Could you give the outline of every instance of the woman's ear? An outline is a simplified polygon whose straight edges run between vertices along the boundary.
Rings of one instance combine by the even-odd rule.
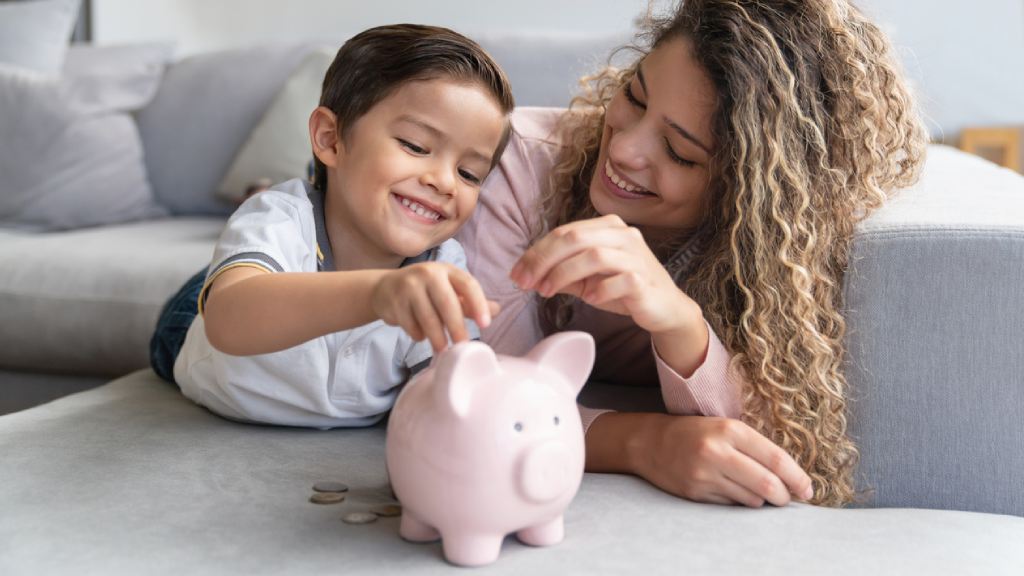
[[[309,119],[309,132],[313,153],[324,165],[332,168],[336,166],[341,149],[342,143],[340,135],[340,128],[337,123],[337,117],[332,111],[323,106],[319,106],[312,113]]]

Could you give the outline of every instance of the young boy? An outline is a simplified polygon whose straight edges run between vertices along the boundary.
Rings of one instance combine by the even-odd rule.
[[[345,42],[326,74],[319,107],[310,115],[309,130],[316,165],[313,185],[294,179],[250,197],[228,220],[207,273],[194,278],[165,309],[154,338],[153,366],[164,376],[173,357],[173,378],[187,397],[228,418],[274,424],[321,427],[369,425],[379,420],[392,405],[400,385],[449,343],[468,339],[467,317],[486,327],[496,309],[465,269],[465,256],[453,236],[474,210],[482,181],[494,166],[507,141],[513,96],[503,72],[477,44],[445,28],[398,24],[368,30]],[[192,320],[179,353],[171,325]]]

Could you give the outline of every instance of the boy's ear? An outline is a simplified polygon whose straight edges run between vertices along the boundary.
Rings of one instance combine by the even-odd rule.
[[[309,132],[313,153],[323,164],[329,167],[335,167],[342,147],[342,141],[336,115],[329,109],[323,106],[319,106],[312,113],[309,119]]]

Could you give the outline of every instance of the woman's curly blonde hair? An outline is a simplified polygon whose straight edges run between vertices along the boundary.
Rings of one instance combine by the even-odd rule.
[[[717,90],[718,102],[711,126],[716,147],[711,163],[706,216],[699,230],[681,231],[681,237],[700,237],[704,247],[681,286],[701,306],[708,321],[733,355],[733,368],[745,377],[744,420],[789,452],[810,475],[815,486],[814,503],[837,506],[854,500],[853,472],[859,453],[847,434],[842,281],[856,224],[884,202],[889,191],[914,183],[923,160],[927,135],[885,34],[846,0],[683,0],[669,17],[647,17],[644,38],[650,50],[669,40],[685,37]],[[542,201],[545,222],[553,226],[596,215],[588,196],[608,102],[635,73],[636,66],[620,71],[610,67],[586,81],[588,89],[574,101],[563,122],[567,147],[552,173],[550,187]]]

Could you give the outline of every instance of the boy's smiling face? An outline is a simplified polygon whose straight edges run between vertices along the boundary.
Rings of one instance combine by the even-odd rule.
[[[324,126],[335,118],[325,108],[317,108],[310,122],[314,151],[327,168],[326,220],[337,268],[397,267],[403,258],[415,256],[453,236],[474,210],[482,182],[490,170],[492,158],[500,142],[506,121],[497,103],[480,86],[441,79],[406,82],[360,117],[343,137]],[[317,114],[330,116],[318,123]]]

